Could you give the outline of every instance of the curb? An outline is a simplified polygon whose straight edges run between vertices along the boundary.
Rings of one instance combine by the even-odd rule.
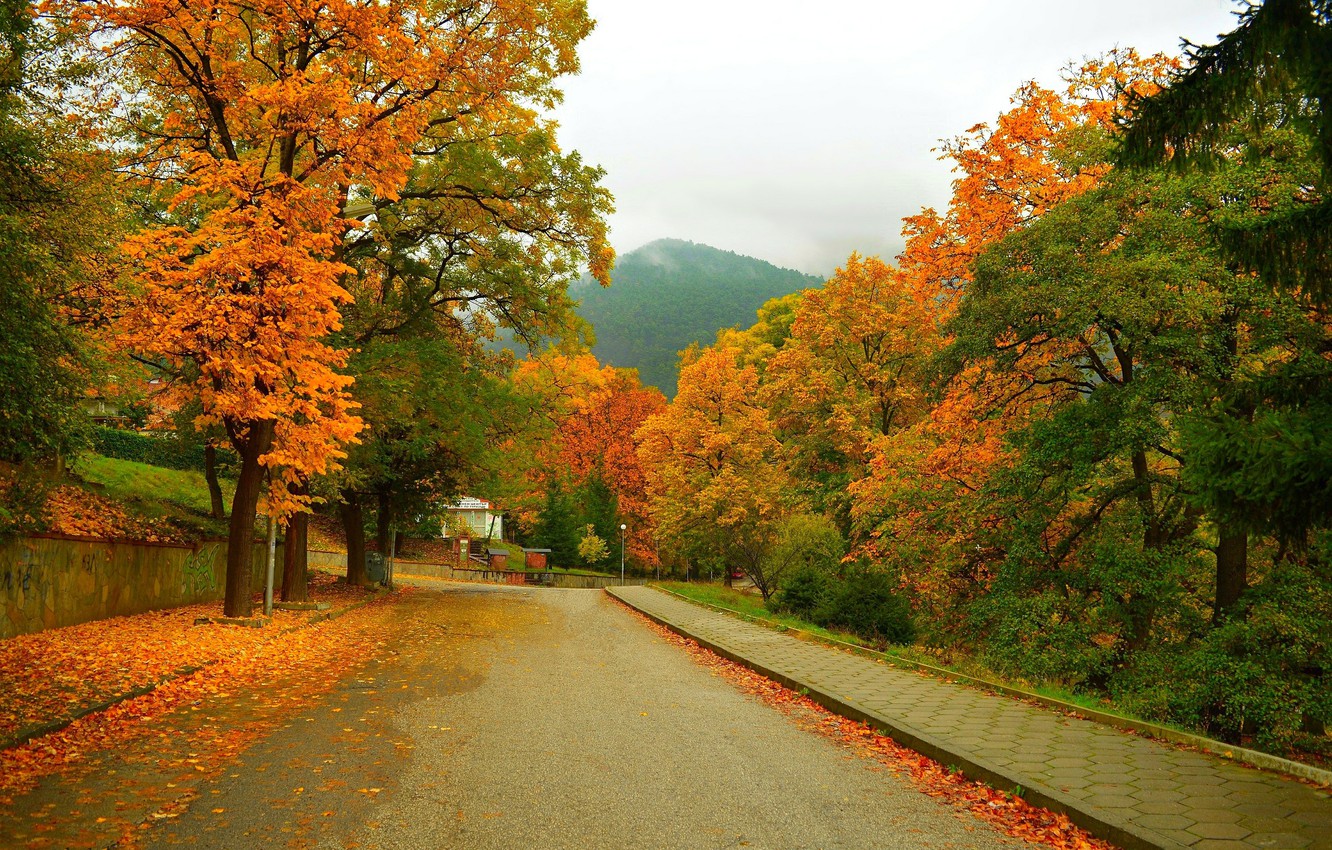
[[[1057,709],[1072,716],[1158,740],[1190,747],[1214,756],[1323,786],[1332,787],[1332,770],[1326,770],[1259,751],[1228,744],[1214,739],[1105,711],[1089,708],[1022,689],[989,681],[921,662],[912,661],[856,644],[827,637],[710,603],[698,601],[666,588],[653,585],[655,589],[692,604],[727,614],[782,632],[794,632],[810,640],[881,660],[889,665],[917,670],[951,682],[956,682]]]
[[[106,710],[123,702],[150,694],[160,687],[182,678],[187,678],[221,662],[225,658],[217,658],[199,665],[184,667],[155,682],[139,686],[98,703],[81,707],[71,714],[56,720],[20,729],[8,737],[0,739],[0,751],[11,749],[25,744],[35,739],[59,732],[81,719]],[[323,621],[334,619],[384,597],[378,593],[370,598],[356,602],[343,608],[316,612],[301,623],[276,633],[275,637],[309,627]]]
[[[615,588],[606,588],[607,594],[620,603],[681,636],[686,637],[719,655],[756,672],[794,691],[801,692],[819,705],[839,715],[877,728],[899,743],[941,764],[959,768],[966,777],[1015,793],[1020,789],[1020,795],[1026,802],[1067,816],[1069,820],[1096,836],[1128,850],[1183,850],[1184,846],[1160,836],[1142,834],[1117,821],[1080,808],[1072,798],[1066,798],[1053,789],[1033,785],[1022,777],[1014,777],[979,759],[954,752],[948,745],[903,724],[891,722],[862,708],[847,700],[824,691],[816,685],[798,680],[759,664],[724,646],[692,633],[680,626],[634,605],[614,592]]]

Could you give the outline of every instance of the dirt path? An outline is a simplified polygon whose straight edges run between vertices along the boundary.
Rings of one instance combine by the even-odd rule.
[[[277,725],[240,755],[194,777],[162,771],[131,752],[107,761],[76,790],[52,781],[21,802],[36,814],[46,799],[54,817],[74,793],[100,801],[79,810],[85,824],[97,811],[139,806],[148,828],[136,832],[146,846],[364,848],[902,848],[1018,846],[983,823],[915,790],[911,785],[810,733],[697,664],[600,592],[454,586],[419,593],[373,624],[386,630],[380,657],[348,674],[324,698]],[[238,690],[225,709],[243,716],[251,698]],[[146,739],[142,746],[171,747],[170,741]],[[57,829],[46,846],[65,846]],[[164,797],[179,801],[154,812]]]

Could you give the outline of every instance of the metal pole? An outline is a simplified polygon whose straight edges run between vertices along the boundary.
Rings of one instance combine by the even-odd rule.
[[[273,591],[275,567],[276,525],[270,509],[267,519],[268,533],[267,538],[268,548],[264,605],[264,616],[271,616],[273,608]],[[289,540],[287,545],[291,545]]]
[[[625,585],[625,537],[626,525],[622,523],[620,527],[621,533],[621,585]]]

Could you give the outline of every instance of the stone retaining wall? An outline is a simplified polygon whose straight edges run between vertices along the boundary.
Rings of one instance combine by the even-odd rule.
[[[112,617],[223,599],[227,545],[226,541],[208,541],[193,547],[178,545],[53,536],[20,538],[0,547],[0,639],[37,631]],[[255,543],[252,588],[261,590],[265,579],[267,550],[265,543]],[[279,542],[275,580],[280,587],[282,546]]]

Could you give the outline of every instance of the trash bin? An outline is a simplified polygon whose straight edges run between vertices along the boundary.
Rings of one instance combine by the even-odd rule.
[[[367,578],[371,583],[380,584],[384,582],[386,578],[386,562],[384,556],[378,552],[366,552],[366,574]]]

